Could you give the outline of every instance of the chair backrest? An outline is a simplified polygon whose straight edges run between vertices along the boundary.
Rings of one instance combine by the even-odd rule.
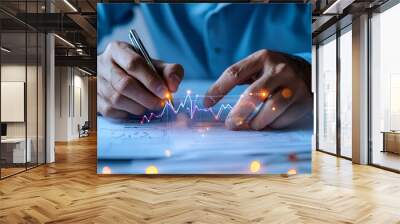
[[[84,126],[83,124],[82,128],[89,129],[90,127],[90,125],[89,121],[85,121]]]

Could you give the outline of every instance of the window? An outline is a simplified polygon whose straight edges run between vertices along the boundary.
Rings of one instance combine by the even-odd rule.
[[[400,20],[400,4],[397,5],[379,14],[375,14],[371,19],[371,84],[370,111],[372,151],[370,155],[373,164],[397,170],[400,170],[400,102],[398,97],[400,94],[400,64],[398,59],[398,55],[400,51],[400,34],[397,27]]]
[[[340,154],[345,157],[352,158],[352,36],[351,25],[343,30],[339,40],[340,42]]]
[[[317,91],[318,97],[318,143],[317,148],[321,150],[332,153],[336,153],[336,116],[336,97],[337,93],[336,88],[336,78],[337,74],[336,69],[336,36],[331,36],[326,42],[319,45],[318,50],[318,87]]]

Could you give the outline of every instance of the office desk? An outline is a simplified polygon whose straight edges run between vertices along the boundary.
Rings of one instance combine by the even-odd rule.
[[[381,132],[383,135],[383,148],[382,152],[390,152],[398,154],[400,154],[400,132],[398,131],[385,131]]]
[[[187,107],[183,106],[182,119],[168,120],[168,112],[166,112],[165,121],[154,121],[142,124],[137,119],[129,122],[113,122],[98,115],[97,122],[98,126],[97,139],[98,173],[103,173],[104,168],[114,174],[143,174],[149,165],[156,166],[160,174],[244,174],[251,173],[250,167],[253,162],[262,163],[260,173],[278,174],[287,173],[289,169],[296,169],[296,173],[311,173],[311,142],[313,119],[312,114],[303,118],[301,122],[290,128],[279,130],[257,131],[232,131],[225,128],[223,120],[215,120],[210,114],[198,112],[196,116],[190,118],[192,113],[190,109],[197,105],[201,108],[204,94],[212,83],[204,81],[198,81],[190,82],[190,80],[182,83],[179,90],[174,96],[176,106],[186,103]],[[218,112],[222,102],[226,105],[234,105],[242,92],[244,85],[240,89],[234,90],[218,104],[213,108]],[[189,93],[193,98],[186,98]],[[227,110],[222,112],[226,116]],[[186,90],[191,90],[188,94]]]
[[[7,164],[8,163],[20,163],[31,162],[31,145],[32,143],[30,138],[27,138],[26,141],[28,144],[25,143],[25,138],[4,138],[6,139],[1,139],[2,151],[2,158],[5,158]],[[25,152],[25,145],[27,145],[26,150]],[[11,158],[11,155],[8,154],[13,154]]]

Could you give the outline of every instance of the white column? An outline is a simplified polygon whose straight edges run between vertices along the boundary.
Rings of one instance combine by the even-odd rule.
[[[55,147],[54,143],[55,129],[55,43],[53,34],[47,34],[46,39],[46,50],[47,48],[46,57],[46,64],[47,62],[46,73],[46,116],[47,114],[46,121],[46,163],[51,163],[55,161]]]
[[[352,159],[354,163],[363,164],[368,164],[368,15],[362,15],[361,16],[353,19],[352,28],[352,69],[353,76],[352,81],[352,93],[353,97],[352,102]]]

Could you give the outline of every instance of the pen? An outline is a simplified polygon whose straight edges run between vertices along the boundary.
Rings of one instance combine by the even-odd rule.
[[[149,67],[158,75],[163,79],[163,78],[157,71],[155,66],[152,61],[150,56],[149,55],[137,33],[134,29],[131,29],[129,33],[129,38],[133,46],[136,53],[137,53],[144,58]],[[167,98],[171,104],[173,106],[174,106],[173,101],[172,94],[168,94]]]

